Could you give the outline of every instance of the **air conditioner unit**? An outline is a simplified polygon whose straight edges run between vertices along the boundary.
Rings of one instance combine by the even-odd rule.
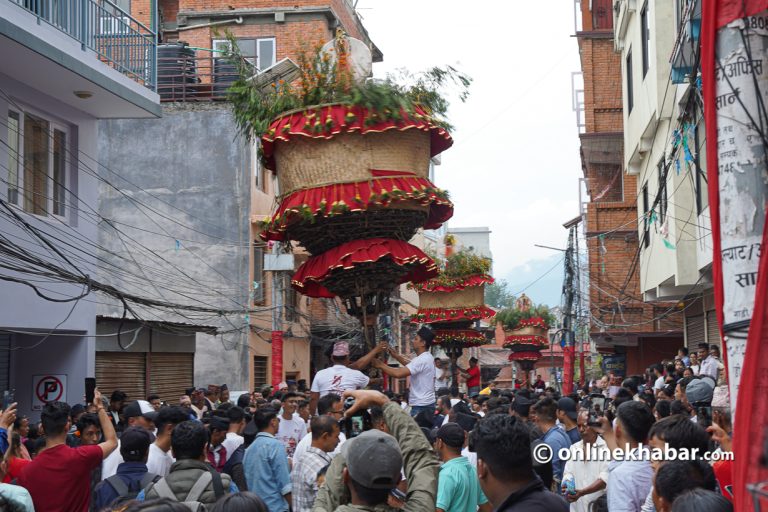
[[[100,18],[99,35],[120,35],[129,33],[130,29],[130,19],[127,17],[121,17],[105,16]]]

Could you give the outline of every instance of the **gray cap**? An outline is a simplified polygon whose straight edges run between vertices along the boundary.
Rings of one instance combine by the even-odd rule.
[[[402,455],[398,443],[394,437],[379,430],[373,429],[364,432],[355,438],[344,443],[342,447],[342,453],[345,457],[349,474],[354,481],[365,487],[375,489],[392,489],[399,483],[403,464]]]
[[[714,383],[712,379],[707,377],[704,377],[695,379],[688,383],[685,389],[686,398],[690,404],[705,403],[709,403],[713,400]]]

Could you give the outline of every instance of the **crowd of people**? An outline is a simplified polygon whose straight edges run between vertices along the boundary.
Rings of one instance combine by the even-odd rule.
[[[431,351],[434,334],[424,327],[414,336],[412,360],[383,343],[353,363],[348,343],[336,343],[329,354],[333,365],[317,373],[308,391],[288,382],[230,399],[228,387],[190,388],[177,404],[163,404],[155,394],[138,401],[117,390],[104,400],[97,390],[91,404],[46,403],[36,424],[16,414],[15,403],[0,413],[0,449],[3,453],[0,509],[16,511],[77,512],[98,511],[187,511],[192,510],[282,512],[436,511],[440,512],[541,511],[727,511],[731,509],[729,465],[710,464],[708,454],[730,451],[729,411],[711,406],[721,369],[703,349],[698,361],[682,351],[678,360],[652,366],[646,374],[619,380],[610,375],[564,396],[540,378],[505,390],[481,381],[476,358],[458,372],[464,379],[461,388]],[[407,397],[368,388],[378,385],[360,371],[370,366],[395,378],[410,377]],[[693,457],[629,457],[653,448],[689,451]],[[379,356],[386,353],[402,366],[390,367]]]

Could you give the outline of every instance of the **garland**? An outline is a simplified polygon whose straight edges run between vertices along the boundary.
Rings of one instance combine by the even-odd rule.
[[[533,335],[510,335],[505,338],[505,342],[510,344],[517,343],[529,344],[533,344],[545,347],[549,345],[549,341],[547,337],[543,336]]]
[[[436,330],[434,343],[439,345],[447,343],[453,343],[458,342],[465,346],[478,346],[486,344],[487,340],[483,334],[471,329],[463,329],[461,330]]]
[[[532,317],[534,318],[522,319],[518,324],[518,328],[529,327],[538,327],[544,329],[549,329],[550,325],[549,325],[548,321],[541,317]]]
[[[462,308],[447,308],[419,309],[412,319],[411,323],[430,323],[450,321],[486,319],[491,318],[495,315],[495,311],[484,305]]]
[[[528,352],[516,352],[509,355],[509,361],[537,361],[541,359],[541,354],[536,351],[532,351]]]
[[[441,276],[435,279],[422,283],[412,283],[408,285],[408,289],[414,289],[420,292],[424,291],[429,292],[444,292],[448,293],[459,290],[462,290],[468,287],[480,286],[486,284],[493,284],[494,278],[486,274],[479,274],[466,277],[457,277],[453,278],[445,276]]]

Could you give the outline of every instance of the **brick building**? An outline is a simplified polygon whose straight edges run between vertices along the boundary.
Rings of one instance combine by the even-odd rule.
[[[638,192],[636,176],[624,173],[622,81],[621,56],[614,51],[612,2],[608,0],[595,0],[581,3],[581,29],[577,33],[584,85],[584,131],[580,134],[582,166],[587,185],[589,200],[586,206],[586,231],[589,260],[589,297],[591,318],[590,335],[600,353],[626,355],[627,374],[642,373],[649,364],[674,355],[677,348],[683,344],[682,315],[669,309],[675,304],[644,302],[639,285],[640,251],[639,247],[637,201]]]

